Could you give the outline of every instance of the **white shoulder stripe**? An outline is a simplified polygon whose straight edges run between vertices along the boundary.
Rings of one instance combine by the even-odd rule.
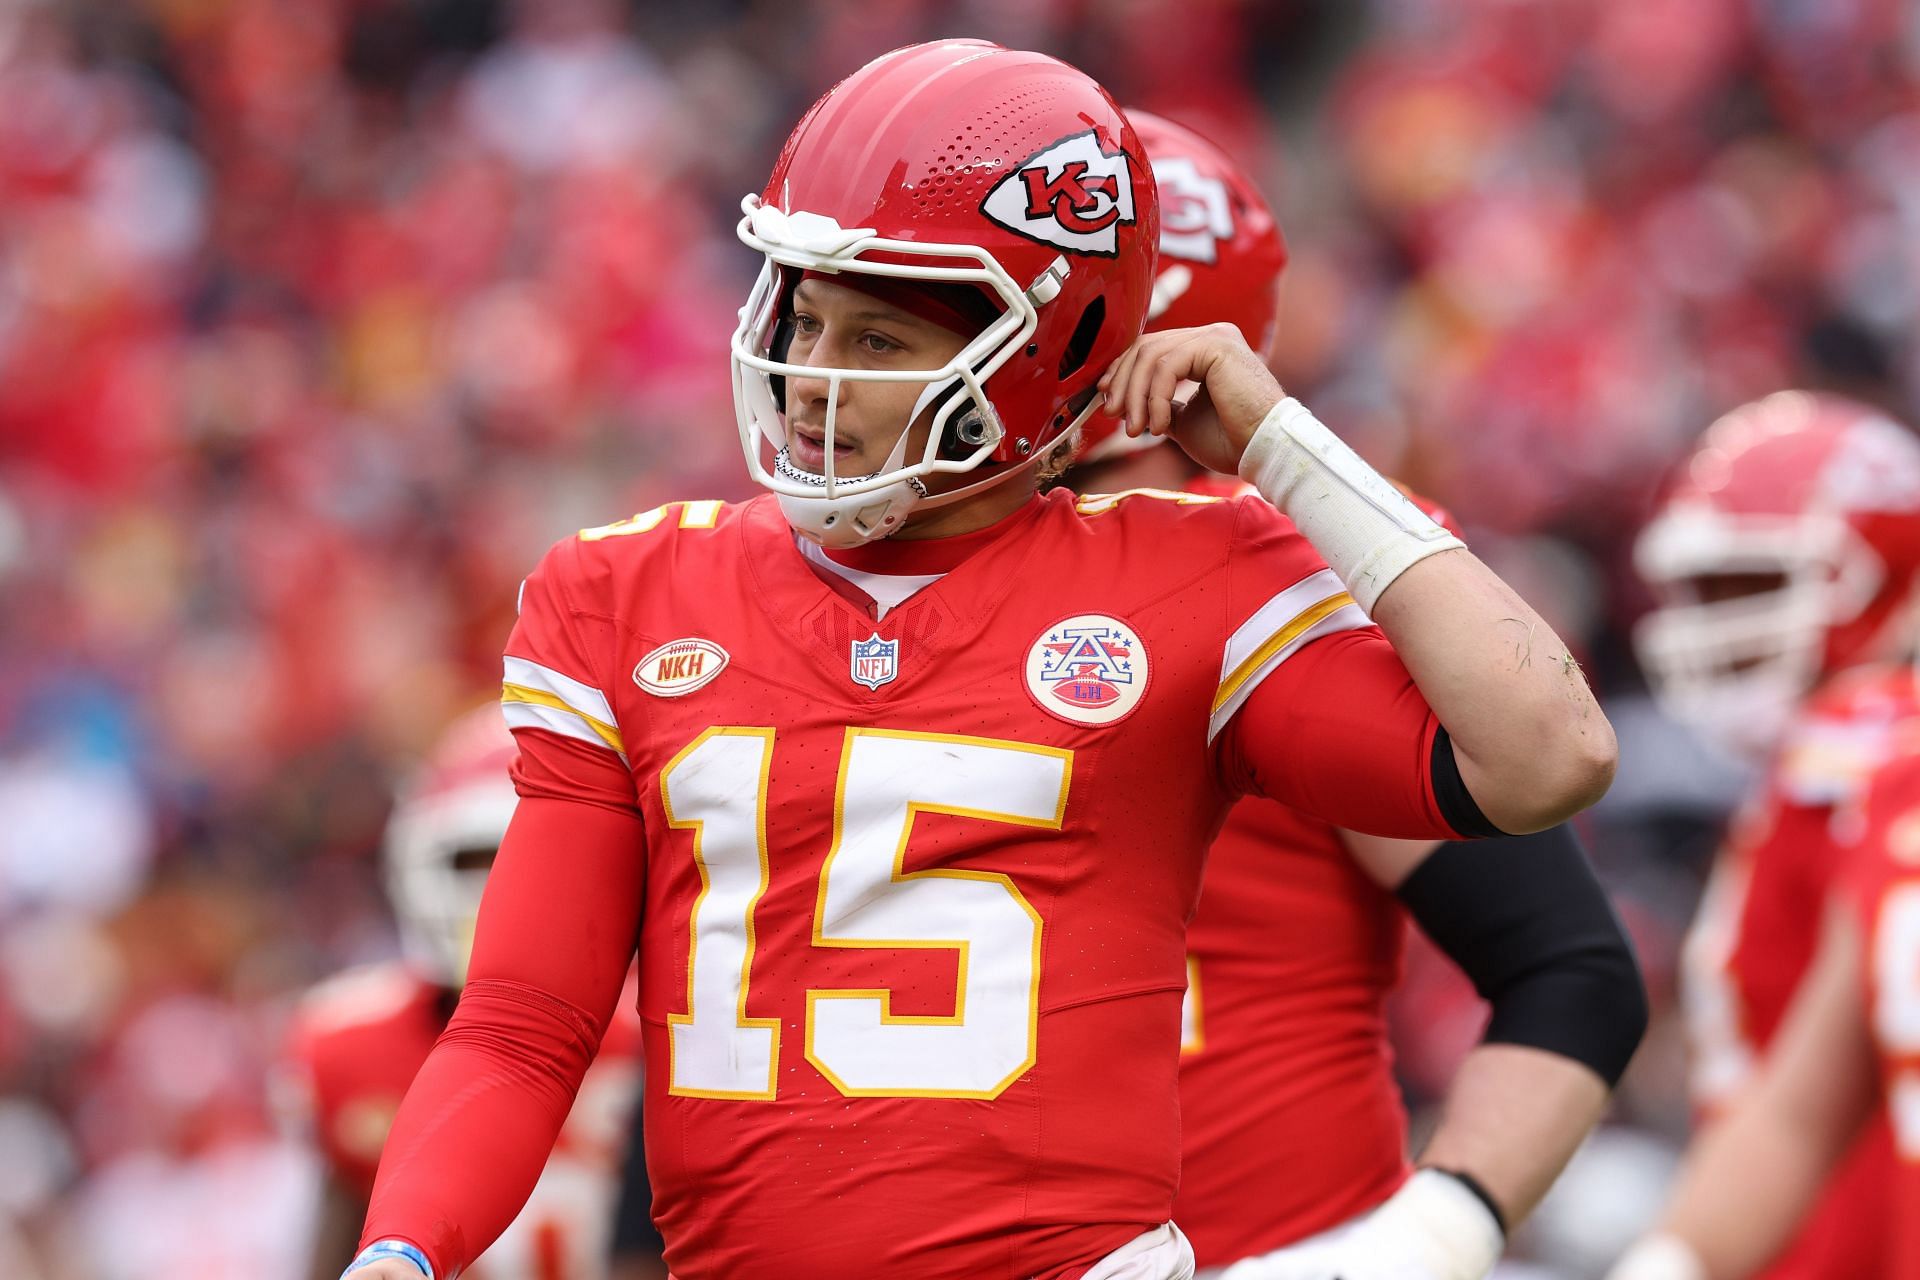
[[[504,658],[504,680],[506,684],[539,691],[550,695],[581,715],[611,725],[615,718],[607,699],[601,691],[538,663],[509,655]]]
[[[1275,595],[1229,637],[1223,657],[1221,682],[1217,688],[1209,721],[1209,743],[1213,740],[1259,684],[1298,649],[1323,636],[1372,624],[1331,570],[1320,570]]]
[[[603,731],[602,727],[586,720],[571,711],[540,703],[511,700],[503,700],[503,716],[509,728],[536,728],[611,750],[626,762],[623,746],[616,731]]]

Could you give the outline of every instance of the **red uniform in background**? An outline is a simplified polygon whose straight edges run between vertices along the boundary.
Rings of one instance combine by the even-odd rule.
[[[570,968],[624,963],[619,931],[641,917],[641,1008],[647,1043],[646,1149],[669,1266],[684,1280],[876,1274],[1068,1278],[1169,1217],[1179,1166],[1176,1038],[1186,971],[1184,934],[1207,841],[1234,795],[1256,787],[1339,821],[1417,836],[1447,836],[1427,775],[1435,722],[1398,660],[1293,528],[1264,503],[1171,495],[1075,499],[1055,492],[978,535],[836,553],[856,570],[945,575],[878,619],[803,555],[774,502],[677,504],[561,544],[527,583],[507,662],[507,711],[520,739],[522,802],[570,812],[636,811],[644,831],[644,905],[607,903],[602,954],[564,957]],[[419,1166],[390,1197],[387,1174],[420,1158],[404,1143],[383,1168],[367,1238],[399,1235],[401,1223],[468,1218],[460,1191]],[[540,930],[541,911],[492,894],[468,998],[485,989],[488,938]],[[479,1105],[444,1122],[487,1126]]]
[[[383,1145],[399,1103],[441,1032],[453,1007],[452,992],[398,963],[350,970],[318,986],[303,999],[290,1029],[287,1052],[291,1080],[303,1089],[312,1135],[331,1174],[362,1202],[370,1194]],[[586,1280],[606,1274],[615,1180],[632,1126],[632,1112],[640,1084],[638,1020],[624,1003],[601,1047],[530,1200],[510,1227],[466,1273],[473,1280]]]
[[[1910,665],[1845,672],[1814,698],[1789,733],[1757,796],[1738,813],[1689,934],[1683,956],[1684,995],[1693,1060],[1692,1089],[1703,1114],[1715,1114],[1748,1082],[1794,996],[1817,945],[1825,903],[1846,865],[1845,831],[1874,773],[1920,730],[1920,686]],[[1833,1276],[1881,1276],[1888,1200],[1889,1138],[1884,1120],[1875,1119],[1835,1175],[1790,1250],[1763,1274],[1769,1280],[1819,1280]]]
[[[1911,433],[1873,407],[1826,395],[1780,391],[1722,416],[1704,434],[1636,545],[1636,560],[1661,604],[1641,622],[1636,641],[1655,694],[1676,719],[1766,766],[1761,789],[1739,812],[1706,890],[1683,956],[1682,994],[1690,1025],[1696,1102],[1706,1114],[1730,1104],[1753,1076],[1813,958],[1826,904],[1845,864],[1839,841],[1873,774],[1920,723],[1913,670],[1870,666],[1912,645],[1916,575],[1920,573],[1920,450]],[[1768,1280],[1819,1280],[1883,1275],[1889,1168],[1886,1133],[1877,1126],[1865,1132],[1789,1250],[1764,1274]]]
[[[1877,1049],[1881,1091],[1874,1121],[1887,1151],[1887,1236],[1876,1272],[1893,1280],[1920,1279],[1920,756],[1909,750],[1874,780],[1863,838],[1839,886],[1846,904],[1857,912],[1861,942],[1866,1029]]]

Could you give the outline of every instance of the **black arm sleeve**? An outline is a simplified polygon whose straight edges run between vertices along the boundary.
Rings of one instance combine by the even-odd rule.
[[[1466,837],[1492,837],[1506,834],[1489,821],[1468,789],[1460,772],[1449,734],[1443,725],[1436,729],[1432,744],[1430,766],[1431,781],[1437,805],[1444,817],[1455,831]]]
[[[1493,1011],[1483,1042],[1525,1045],[1568,1057],[1589,1067],[1611,1086],[1619,1080],[1647,1027],[1647,993],[1630,943],[1572,830],[1563,825],[1539,834],[1441,846],[1418,866],[1396,893],[1422,930],[1463,970]]]
[[[664,1243],[651,1218],[651,1188],[646,1166],[641,1108],[636,1101],[630,1138],[622,1170],[610,1245],[611,1257],[616,1261],[637,1257],[658,1258],[663,1253]]]

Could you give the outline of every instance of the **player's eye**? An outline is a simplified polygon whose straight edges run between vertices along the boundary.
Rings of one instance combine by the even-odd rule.
[[[874,354],[887,354],[901,350],[902,345],[876,333],[868,332],[860,338],[861,345]]]
[[[796,311],[793,316],[792,321],[794,332],[796,336],[804,335],[810,337],[817,335],[821,326],[817,318],[808,313]]]

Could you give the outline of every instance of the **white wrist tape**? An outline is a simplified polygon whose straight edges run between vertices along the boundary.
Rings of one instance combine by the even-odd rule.
[[[1460,1181],[1436,1170],[1420,1170],[1368,1217],[1368,1228],[1388,1239],[1416,1242],[1427,1274],[1438,1280],[1482,1280],[1493,1270],[1505,1246],[1503,1231],[1485,1204]]]
[[[1239,473],[1289,518],[1341,579],[1360,606],[1369,613],[1383,591],[1411,565],[1437,552],[1463,547],[1463,543],[1417,507],[1294,399],[1290,397],[1280,400],[1261,422],[1240,460]]]
[[[1621,1258],[1607,1274],[1607,1280],[1709,1280],[1704,1264],[1690,1245],[1675,1236],[1659,1234],[1641,1240]]]

